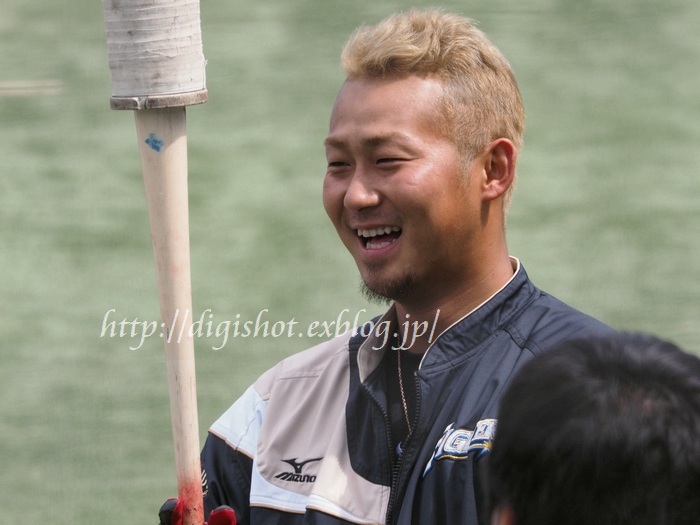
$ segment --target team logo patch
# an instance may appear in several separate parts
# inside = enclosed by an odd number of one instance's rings
[[[274,477],[279,480],[301,483],[313,483],[316,479],[316,475],[304,474],[303,472],[303,468],[310,463],[322,460],[324,458],[314,458],[299,462],[297,458],[280,460],[288,464],[293,468],[293,472],[289,471],[281,472]]]
[[[486,419],[478,422],[473,430],[454,428],[454,422],[446,427],[441,437],[436,444],[434,451],[423,473],[424,478],[433,467],[436,461],[449,460],[457,461],[466,459],[470,453],[475,452],[478,454],[482,454],[490,450],[496,427],[497,419]]]

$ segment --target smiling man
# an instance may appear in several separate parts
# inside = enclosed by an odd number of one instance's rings
[[[508,254],[505,231],[506,208],[513,186],[524,121],[522,102],[512,70],[502,55],[468,19],[435,11],[412,11],[392,16],[377,25],[358,29],[346,45],[342,59],[347,78],[336,100],[325,145],[328,165],[323,188],[323,204],[341,239],[356,262],[367,296],[387,301],[389,310],[370,327],[335,338],[283,361],[260,377],[212,427],[202,454],[206,512],[223,504],[234,508],[240,523],[339,524],[476,524],[488,520],[481,498],[481,476],[496,424],[498,402],[511,376],[532,357],[567,339],[612,331],[607,326],[569,307],[533,286],[520,262]]]
[[[517,151],[511,139],[497,136],[472,158],[463,158],[442,108],[448,91],[447,83],[435,75],[419,74],[371,77],[355,73],[347,81],[339,94],[332,116],[326,146],[328,169],[324,186],[324,205],[341,238],[357,263],[365,288],[370,294],[395,301],[398,318],[403,319],[409,314],[413,320],[432,320],[439,308],[441,326],[446,328],[499,289],[514,274],[505,241],[504,218],[505,212],[504,195],[513,183]],[[513,126],[522,130],[522,120]]]

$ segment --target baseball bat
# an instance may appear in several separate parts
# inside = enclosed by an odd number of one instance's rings
[[[204,524],[196,386],[195,359],[193,340],[189,232],[187,135],[185,106],[207,102],[200,29],[199,0],[103,0],[112,87],[111,109],[130,109],[134,111],[156,270],[165,354],[178,490],[178,497],[183,501],[183,525],[200,525]]]
[[[204,522],[202,493],[194,345],[191,330],[192,316],[187,169],[186,109],[182,107],[136,111],[135,118],[156,270],[164,340],[170,408],[177,477],[178,496],[184,503],[183,525],[200,525]]]

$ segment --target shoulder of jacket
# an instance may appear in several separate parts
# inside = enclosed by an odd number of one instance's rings
[[[305,382],[307,386],[322,377],[331,384],[348,369],[348,344],[351,334],[344,334],[293,355],[281,361],[260,376],[214,423],[210,428],[211,433],[227,442],[233,448],[253,457],[265,413],[269,408],[269,404],[274,398],[276,406],[290,401],[289,395],[295,391],[292,384],[282,385],[283,381]]]
[[[284,380],[291,380],[319,376],[330,367],[347,366],[349,343],[352,336],[352,332],[347,332],[290,356],[284,359],[262,374],[254,384],[254,388],[262,398],[266,398],[276,382]]]
[[[509,323],[507,330],[520,346],[530,348],[535,354],[559,342],[577,337],[613,332],[614,329],[588,314],[582,312],[547,293],[537,289],[537,292],[527,306],[518,316]]]

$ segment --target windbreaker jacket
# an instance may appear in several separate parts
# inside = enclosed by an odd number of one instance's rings
[[[379,365],[382,358],[380,326],[386,321],[396,321],[393,307],[373,325],[375,330],[340,336],[286,359],[264,374],[212,425],[202,453],[205,514],[222,503],[234,507],[240,524],[467,524],[488,523],[480,479],[496,425],[498,403],[509,379],[524,363],[547,348],[571,338],[608,332],[608,327],[537,289],[528,278],[518,261],[514,277],[490,299],[435,338],[417,370],[417,407],[413,435],[405,444],[402,460],[392,469],[395,446],[390,435],[384,374]]]

